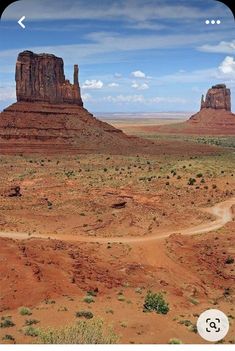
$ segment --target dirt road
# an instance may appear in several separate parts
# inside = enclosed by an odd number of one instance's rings
[[[199,225],[186,228],[182,228],[182,230],[176,230],[156,232],[146,236],[140,237],[96,237],[98,236],[91,237],[82,235],[60,234],[53,234],[49,236],[35,233],[31,236],[25,232],[6,232],[4,231],[0,232],[0,237],[5,237],[15,239],[28,239],[33,237],[46,239],[50,237],[52,239],[71,241],[98,242],[102,243],[115,242],[130,243],[139,242],[154,241],[160,239],[165,238],[175,233],[179,233],[183,235],[191,235],[204,233],[221,228],[227,223],[233,220],[234,214],[232,210],[232,206],[235,205],[235,197],[230,199],[219,203],[210,208],[200,209],[205,212],[209,213],[215,216],[217,218],[213,221],[209,221]]]

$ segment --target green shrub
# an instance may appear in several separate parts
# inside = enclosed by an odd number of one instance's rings
[[[19,310],[20,315],[24,316],[25,315],[31,315],[32,313],[31,309],[26,307],[20,307]]]
[[[176,338],[173,338],[169,340],[168,344],[182,344],[182,341],[181,340]]]
[[[142,288],[141,287],[137,287],[135,290],[135,293],[142,294]],[[155,216],[155,218],[156,218],[156,217]]]
[[[96,288],[95,290],[91,290],[87,291],[87,295],[90,296],[96,297],[98,292],[98,291]]]
[[[2,322],[0,324],[0,328],[6,328],[15,326],[15,325],[12,320],[11,317],[1,317]]]
[[[11,335],[9,334],[5,334],[2,338],[2,340],[7,341],[15,341],[15,338]]]
[[[90,303],[94,303],[95,301],[94,297],[89,295],[85,297],[84,297],[83,301],[90,304]]]
[[[24,329],[24,335],[33,337],[37,337],[39,334],[40,330],[37,328],[31,327],[33,326],[29,326],[25,328]]]
[[[54,304],[57,302],[55,300],[47,299],[45,300],[45,304]]]
[[[36,324],[40,322],[40,321],[35,319],[31,319],[27,320],[26,318],[25,322],[25,326],[28,326]]]
[[[122,302],[125,301],[125,297],[121,294],[119,294],[117,298],[119,302],[120,301]]]
[[[228,256],[225,261],[225,264],[233,264],[234,262],[234,258],[233,258],[230,256]]]
[[[87,319],[89,319],[93,318],[93,313],[90,311],[79,311],[75,313],[76,317],[83,317]]]
[[[167,314],[169,310],[169,307],[167,302],[165,301],[162,293],[154,293],[150,291],[148,291],[146,296],[145,298],[144,307],[144,311],[155,311],[160,314]]]
[[[197,180],[193,178],[189,178],[188,183],[188,185],[194,185],[194,184],[196,181]]]
[[[73,325],[57,329],[52,329],[52,328],[39,331],[38,343],[45,344],[113,344],[117,343],[118,339],[111,328],[105,327],[102,320],[98,319],[86,321],[80,321]]]
[[[188,327],[189,331],[196,333],[198,332],[196,324],[192,324],[192,325]]]

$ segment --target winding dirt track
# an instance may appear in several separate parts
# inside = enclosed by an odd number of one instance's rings
[[[232,206],[235,205],[235,197],[230,199],[219,203],[210,208],[200,209],[204,212],[210,213],[217,218],[213,221],[209,221],[199,225],[190,227],[175,231],[163,231],[151,234],[146,236],[140,237],[92,237],[81,235],[62,234],[58,235],[59,234],[46,235],[34,233],[30,238],[27,232],[0,232],[0,237],[12,238],[13,239],[18,239],[41,238],[46,239],[50,237],[50,239],[65,240],[65,241],[92,242],[108,243],[109,242],[130,243],[134,243],[159,240],[160,239],[165,238],[173,234],[178,233],[185,235],[191,235],[204,233],[221,228],[227,223],[233,220],[234,216]]]

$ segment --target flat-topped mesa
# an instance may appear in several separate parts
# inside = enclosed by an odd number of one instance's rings
[[[65,79],[63,59],[51,54],[36,54],[30,51],[24,51],[19,54],[16,65],[16,72],[15,76],[17,101],[32,102],[47,102],[55,104],[65,103],[83,106],[78,79],[78,66],[74,64],[74,85]]]
[[[204,101],[204,97],[202,94],[201,105],[201,110],[205,108],[210,108],[218,110],[219,109],[223,109],[227,111],[231,112],[231,96],[230,89],[226,88],[226,84],[217,84],[219,85],[212,86],[212,88],[208,90],[207,95],[206,93],[206,98]]]

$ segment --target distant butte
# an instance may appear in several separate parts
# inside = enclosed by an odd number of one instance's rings
[[[212,86],[208,91],[206,95],[205,100],[202,94],[201,102],[200,111],[190,117],[186,122],[159,126],[153,129],[156,133],[173,134],[184,134],[207,135],[235,135],[235,115],[231,111],[231,94],[230,89],[227,88],[225,84],[219,84]]]
[[[190,117],[190,119],[186,122],[188,126],[194,127],[195,132],[200,131],[203,135],[205,132],[209,132],[209,134],[235,134],[235,114],[231,113],[231,94],[230,89],[227,88],[225,84],[218,84],[213,86],[208,91],[204,101],[204,96],[202,96],[201,103],[201,108],[199,112]]]

